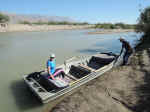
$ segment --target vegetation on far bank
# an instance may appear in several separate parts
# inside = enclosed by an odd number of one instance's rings
[[[122,22],[113,24],[111,23],[103,23],[91,24],[87,22],[76,22],[60,21],[46,21],[48,22],[43,21],[33,22],[28,21],[24,20],[26,21],[20,21],[19,24],[35,25],[94,25],[90,28],[94,28],[107,29],[135,29],[136,25],[132,24],[134,25],[129,24],[121,23]],[[1,13],[0,14],[0,23],[10,22],[8,21],[10,20],[9,16],[5,15]]]
[[[63,21],[57,22],[59,21],[50,21],[46,22],[40,21],[36,22],[22,21],[21,20],[20,24],[24,24],[33,25],[89,25],[89,23],[85,22],[73,22]]]
[[[3,23],[8,22],[10,18],[8,18],[10,17],[1,13],[0,14],[0,23]]]
[[[120,22],[121,23],[114,23],[116,24],[108,23],[97,23],[94,27],[94,28],[107,29],[134,29],[135,27],[134,23],[133,25],[129,24],[125,24]]]
[[[86,22],[71,22],[63,21],[59,22],[55,21],[44,22],[40,21],[36,22],[22,21],[19,23],[21,24],[36,25],[90,25],[90,23]],[[95,26],[91,27],[92,28],[108,29],[121,29],[119,28],[124,29],[134,29],[135,27],[135,25],[126,24],[122,23],[118,23],[114,24],[110,23],[99,23],[95,24],[91,24]]]

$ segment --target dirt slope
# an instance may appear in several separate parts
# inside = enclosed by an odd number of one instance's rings
[[[67,97],[60,103],[49,112],[150,112],[150,82],[150,49],[144,49],[146,50],[142,50],[138,51],[130,58],[128,66],[124,66],[117,68],[114,69],[106,73],[102,76],[90,82],[84,86],[79,89],[80,90],[76,92],[70,96]]]

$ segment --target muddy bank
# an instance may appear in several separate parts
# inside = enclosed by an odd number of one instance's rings
[[[129,65],[113,69],[96,79],[95,79],[82,87],[78,91],[71,95],[67,97],[61,102],[58,104],[51,110],[48,112],[99,112],[97,111],[106,112],[149,112],[150,110],[149,105],[150,107],[150,94],[149,96],[150,90],[150,44],[148,48],[148,45],[146,48],[137,50],[131,57],[129,61]]]
[[[134,30],[132,29],[106,29],[102,30],[93,32],[88,32],[88,34],[108,34],[119,33],[130,32],[134,32]]]
[[[87,29],[92,27],[92,25],[30,25],[16,24],[8,24],[8,25],[4,27],[0,27],[0,32],[14,32],[29,31],[49,31],[62,30],[66,30],[81,29]]]

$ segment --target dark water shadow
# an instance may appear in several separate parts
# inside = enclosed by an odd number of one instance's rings
[[[82,50],[78,50],[76,51],[81,53],[88,54],[94,54],[99,52],[103,52],[107,50],[97,49],[80,49]]]
[[[121,46],[120,42],[118,43],[117,44],[115,39],[113,40],[111,40],[111,42],[106,41],[102,42],[97,42],[90,46],[92,47],[88,48],[82,49],[77,50],[77,52],[85,54],[94,54],[100,52],[108,52],[119,53],[120,52]]]
[[[97,48],[93,49],[85,49],[77,50],[77,52],[84,54],[92,54],[101,53],[108,52],[119,53],[120,51],[119,50],[114,48],[115,49],[100,49],[102,48],[96,49]]]
[[[19,110],[22,111],[35,108],[37,107],[41,107],[43,106],[41,102],[38,100],[36,96],[34,96],[34,95],[29,89],[26,85],[23,80],[19,80],[19,81],[12,82],[11,86],[10,87],[15,100],[15,102]]]
[[[135,90],[139,98],[140,99],[134,107],[133,107],[136,112],[150,112],[150,71],[145,69],[145,67],[144,69],[142,65],[141,64],[142,71],[144,74],[144,84],[143,84],[136,88],[136,90]],[[150,57],[150,49],[148,53],[149,55],[149,59]]]

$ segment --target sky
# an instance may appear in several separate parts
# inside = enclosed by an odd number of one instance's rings
[[[76,21],[94,23],[102,23],[107,22],[112,23],[121,22],[129,24],[133,24],[137,23],[137,19],[139,16],[139,9],[142,9],[148,6],[150,6],[150,0],[0,0],[0,11],[19,14],[34,14],[38,15],[55,16],[59,16],[68,17]]]

